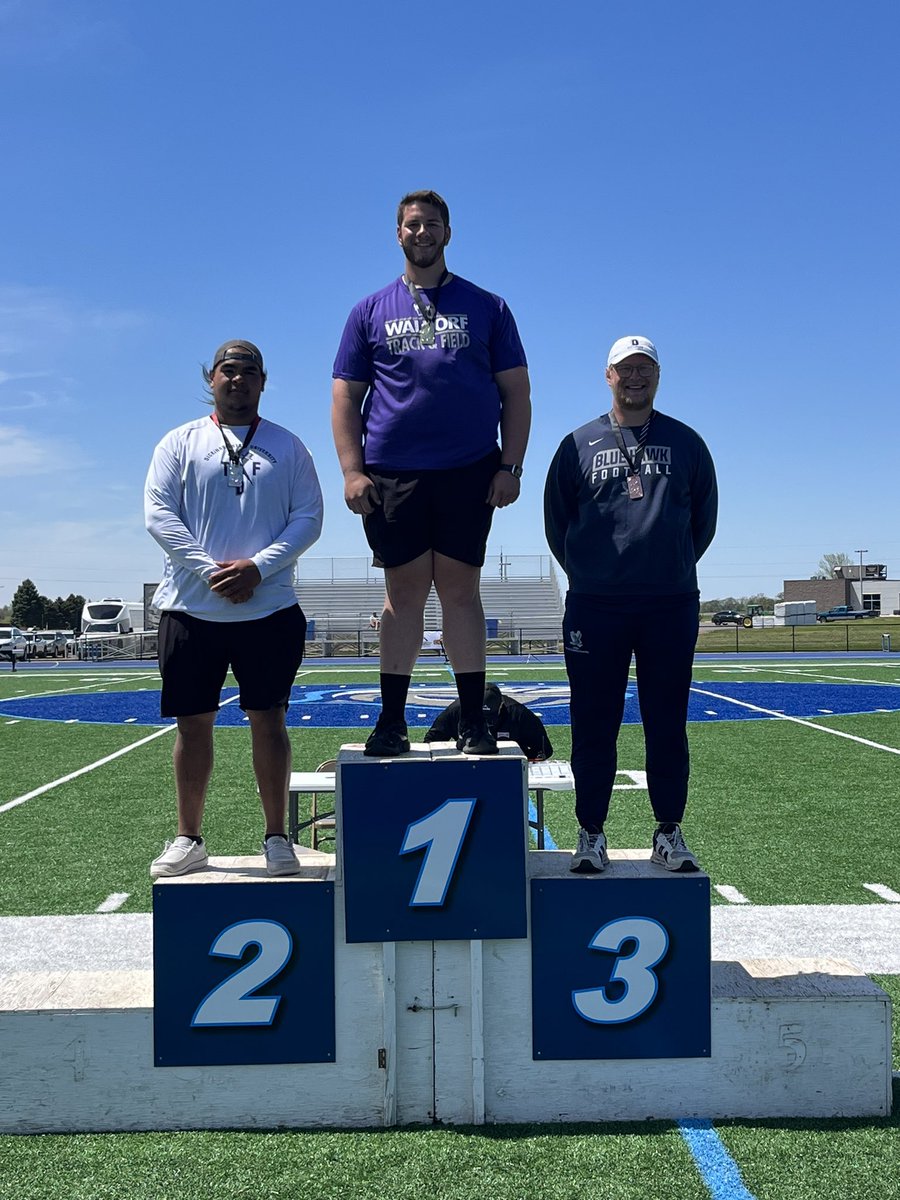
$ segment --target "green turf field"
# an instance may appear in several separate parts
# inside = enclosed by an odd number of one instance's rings
[[[430,1189],[442,1197],[552,1197],[691,1198],[711,1195],[676,1125],[653,1125],[295,1134],[232,1133],[0,1138],[0,1198],[79,1197],[419,1197]],[[876,711],[842,716],[823,712],[811,719],[719,720],[691,724],[693,775],[685,832],[713,883],[713,904],[726,906],[728,889],[758,906],[858,905],[862,924],[868,912],[891,903],[864,886],[870,883],[900,895],[900,855],[896,836],[900,735],[900,713]],[[92,913],[111,895],[126,896],[118,912],[150,911],[149,862],[172,832],[171,732],[138,725],[96,725],[4,718],[3,702],[14,696],[78,695],[158,688],[154,669],[0,670],[0,744],[2,748],[0,917]],[[746,1193],[757,1200],[812,1200],[830,1194],[847,1199],[900,1200],[900,1099],[895,1088],[894,1114],[885,1121],[716,1123],[719,1137],[741,1172]],[[212,854],[258,854],[261,831],[246,728],[221,728],[215,734],[216,764],[204,831]],[[715,697],[717,685],[750,680],[785,686],[871,684],[893,695],[900,686],[900,663],[888,656],[867,659],[698,662],[695,686]],[[653,826],[645,791],[616,792],[606,832],[613,847],[647,846]],[[309,770],[361,736],[358,727],[291,729],[295,768]],[[573,795],[549,792],[544,808],[547,831],[560,848],[574,845]],[[299,683],[377,683],[377,666],[313,667]],[[495,681],[565,681],[561,663],[492,666]],[[640,726],[621,730],[619,766],[636,770],[644,767]],[[874,977],[894,999],[894,1068],[900,1069],[897,1011],[900,975]],[[549,726],[556,758],[569,757],[568,726]],[[421,681],[451,681],[447,667],[431,662],[419,673]],[[744,1193],[723,1191],[714,1200],[746,1200]]]

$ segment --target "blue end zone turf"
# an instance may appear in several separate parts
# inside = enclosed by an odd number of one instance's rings
[[[706,693],[691,692],[689,721],[770,719],[774,713],[803,718],[900,710],[900,688],[852,684],[729,682],[696,682],[694,686]],[[159,692],[149,691],[37,696],[0,702],[0,715],[9,718],[160,726],[173,723],[159,717]],[[287,718],[288,726],[338,727],[359,726],[362,731],[373,724],[381,708],[378,687],[349,685],[333,688],[312,685],[294,687]],[[502,690],[539,714],[547,725],[570,724],[567,684],[509,682]],[[428,728],[438,713],[457,696],[453,684],[412,685],[407,710],[409,726]],[[217,722],[220,726],[241,726],[247,720],[235,701],[222,707]],[[631,683],[626,692],[624,723],[641,723],[636,689]],[[236,696],[236,688],[223,691],[223,701]]]

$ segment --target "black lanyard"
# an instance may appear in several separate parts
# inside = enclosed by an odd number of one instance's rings
[[[613,412],[611,410],[608,417],[619,449],[629,467],[630,475],[638,475],[646,444],[653,415],[652,411],[637,435],[637,445],[634,449],[633,457],[626,445],[622,431]]]
[[[213,412],[211,419],[218,427],[222,436],[229,459],[233,466],[240,466],[243,454],[261,422],[261,418],[256,414],[239,449],[236,450],[225,434],[219,421],[217,414]]]

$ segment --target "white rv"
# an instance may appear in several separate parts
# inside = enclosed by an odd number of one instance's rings
[[[127,602],[119,598],[105,598],[97,601],[87,601],[83,607],[81,619],[81,630],[82,634],[119,633],[141,632],[144,623],[143,619],[144,607],[142,602]]]
[[[144,607],[142,602],[127,602],[120,598],[105,598],[86,602],[82,610],[81,623],[81,635],[76,641],[76,653],[78,658],[132,657],[139,651],[144,623]]]

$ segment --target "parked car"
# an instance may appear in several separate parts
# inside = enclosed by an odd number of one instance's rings
[[[66,652],[66,643],[69,636],[68,631],[52,630],[44,630],[36,632],[37,646],[38,657],[64,657]]]
[[[718,626],[731,623],[737,625],[742,624],[743,620],[742,614],[733,610],[720,610],[713,614],[712,619],[713,624]]]
[[[0,626],[0,656],[8,660],[24,660],[26,656],[27,642],[26,636],[18,627],[10,626]]]
[[[837,606],[826,611],[816,614],[816,620],[820,623],[827,623],[838,620],[853,620],[873,618],[878,615],[872,610],[854,610],[847,606]]]
[[[34,636],[37,656],[42,658],[52,656],[53,654],[55,636],[52,631],[41,630],[35,632]]]

